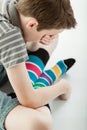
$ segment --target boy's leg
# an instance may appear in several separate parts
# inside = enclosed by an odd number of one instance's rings
[[[25,64],[26,64],[26,66],[29,76],[31,80],[32,84],[34,84],[40,76],[42,72],[43,71],[46,64],[49,58],[49,55],[47,51],[41,48],[40,48],[36,51],[32,52],[28,52],[29,57]]]
[[[50,56],[55,49],[57,45],[57,39],[56,39],[51,43],[49,44],[51,45],[46,45],[39,43],[32,43],[34,42],[27,43],[26,48],[27,46],[29,58],[28,59],[26,62],[26,67],[28,71],[28,73],[30,77],[32,84],[34,84],[40,76],[46,65],[50,57]]]
[[[52,85],[59,77],[65,73],[72,67],[75,62],[75,59],[71,58],[68,59],[62,60],[61,60],[57,62],[57,64],[50,69],[45,71],[41,70],[44,72],[40,73],[39,72],[39,76],[37,76],[37,78],[34,77],[38,74],[34,71],[36,70],[34,68],[33,66],[29,66],[27,67],[29,75],[31,80],[35,79],[37,80],[33,80],[36,82],[33,82],[34,87],[35,89],[39,87],[48,86]],[[46,53],[43,53],[43,58],[40,60],[42,60],[43,63],[43,59],[44,58],[46,58],[47,54],[46,54],[48,51],[49,57],[55,49],[58,43],[58,38],[56,39],[49,45],[44,45],[40,43],[36,44],[38,43],[31,43],[30,48],[30,50],[35,51],[35,49],[41,48],[39,49],[46,51]],[[36,64],[34,60],[33,62],[31,57],[27,63],[28,66],[28,62],[32,62],[35,63],[36,66],[38,66],[36,61]],[[41,54],[38,50],[38,56],[42,55]],[[33,76],[32,74],[31,72],[33,72]],[[39,67],[37,68],[40,68],[40,64]],[[44,70],[45,65],[43,68]],[[32,54],[34,53],[33,51]],[[37,54],[37,51],[36,52]],[[37,62],[37,59],[36,60]]]
[[[43,72],[35,84],[34,85],[35,90],[36,88],[48,86],[52,85],[55,81],[57,81],[59,77],[65,73],[72,67],[75,62],[75,59],[71,58],[68,59],[64,60],[62,60],[58,61],[56,65],[51,68],[51,69],[43,71]]]
[[[52,119],[51,114],[48,108],[46,107],[45,106],[37,109],[27,108],[20,105],[16,107],[7,115],[5,122],[5,126],[6,130],[20,130],[18,129],[25,130],[52,130]]]
[[[6,96],[8,95],[0,91],[0,130],[4,130],[6,127],[6,130],[17,130],[15,129],[19,130],[19,129],[23,130],[27,129],[26,130],[52,130],[48,127],[51,126],[52,118],[51,119],[50,109],[49,111],[48,107],[44,106],[40,108],[36,109],[28,108],[21,106],[16,98],[13,98],[13,100],[10,96]]]
[[[72,57],[71,59],[67,59],[59,61],[58,61],[56,65],[50,69],[43,72],[42,72],[50,56],[55,49],[58,43],[58,39],[56,39],[49,45],[44,45],[40,43],[31,43],[29,47],[29,48],[31,51],[35,51],[30,53],[29,54],[29,58],[26,62],[26,66],[28,71],[28,73],[32,82],[33,85],[34,83],[35,85],[36,81],[38,82],[42,82],[43,85],[43,81],[41,81],[45,79],[45,83],[46,83],[48,84],[44,84],[48,86],[51,85],[62,75],[69,69],[70,69],[75,62],[75,61]],[[38,49],[36,52],[35,49]],[[39,77],[39,81],[36,80],[38,80],[38,79]],[[47,82],[46,81],[47,79]]]

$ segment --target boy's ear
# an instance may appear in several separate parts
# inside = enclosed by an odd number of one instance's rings
[[[38,23],[36,19],[34,18],[30,18],[26,24],[26,27],[29,29],[36,29],[38,25]]]

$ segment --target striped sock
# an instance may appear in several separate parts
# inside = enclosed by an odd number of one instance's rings
[[[28,53],[29,57],[30,58],[26,61],[25,65],[26,63],[26,67],[30,78],[33,85],[35,82],[36,82],[42,73],[42,71],[43,71],[46,64],[49,58],[49,55],[47,51],[41,48],[39,49],[38,50],[34,52],[30,52]]]
[[[52,85],[58,78],[69,70],[75,62],[75,59],[71,58],[70,59],[62,60],[58,61],[57,64],[50,69],[43,72],[40,77],[34,85],[35,90],[36,89],[40,87],[43,87]]]

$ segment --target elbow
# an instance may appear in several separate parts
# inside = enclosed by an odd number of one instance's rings
[[[39,106],[36,102],[32,101],[28,101],[30,102],[20,102],[22,106],[35,109],[39,107]]]
[[[40,99],[36,91],[33,91],[32,93],[25,95],[17,95],[17,97],[19,101],[19,103],[23,106],[35,109],[44,105],[42,99],[41,101],[41,97]]]
[[[35,109],[41,106],[41,104],[37,101],[39,100],[37,100],[33,98],[34,99],[26,100],[28,99],[23,100],[25,99],[21,100],[19,98],[19,101],[22,106]]]

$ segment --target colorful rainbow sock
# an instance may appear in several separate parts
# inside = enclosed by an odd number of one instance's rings
[[[37,78],[34,79],[35,76],[34,76],[36,72],[36,75],[38,75],[38,73],[37,74],[38,69],[36,70],[35,66],[29,64],[28,66],[29,68],[28,72],[30,76],[32,82],[36,82],[37,83],[33,83],[34,90],[35,89],[43,87],[47,86],[46,87],[51,85],[62,75],[70,69],[75,62],[75,59],[69,58],[71,59],[62,60],[58,61],[57,64],[50,69],[45,71],[41,74],[39,71],[39,75],[40,73],[41,75],[40,77],[38,76],[40,78],[35,79]],[[41,67],[40,63],[42,64],[41,60],[37,57],[34,56],[36,55],[31,55],[29,56],[30,58],[28,63],[31,63],[29,62],[36,64],[34,65],[39,65],[41,69]],[[11,93],[7,95],[10,96],[13,98],[17,97],[16,96],[15,93]],[[42,70],[44,68],[43,64],[42,66]],[[34,63],[36,62],[37,64]],[[32,70],[32,74],[31,72]]]
[[[49,58],[49,55],[47,51],[41,48],[36,51],[34,52],[28,52],[29,57],[25,64],[26,64],[26,67],[30,78],[33,85],[35,82],[36,82],[42,73],[42,71],[43,71],[46,64]]]
[[[40,77],[37,81],[37,82],[32,86],[36,89],[40,87],[43,87],[52,85],[58,78],[71,68],[74,63],[75,63],[75,59],[71,58],[70,59],[62,60],[58,61],[57,64],[50,69],[43,72]]]

